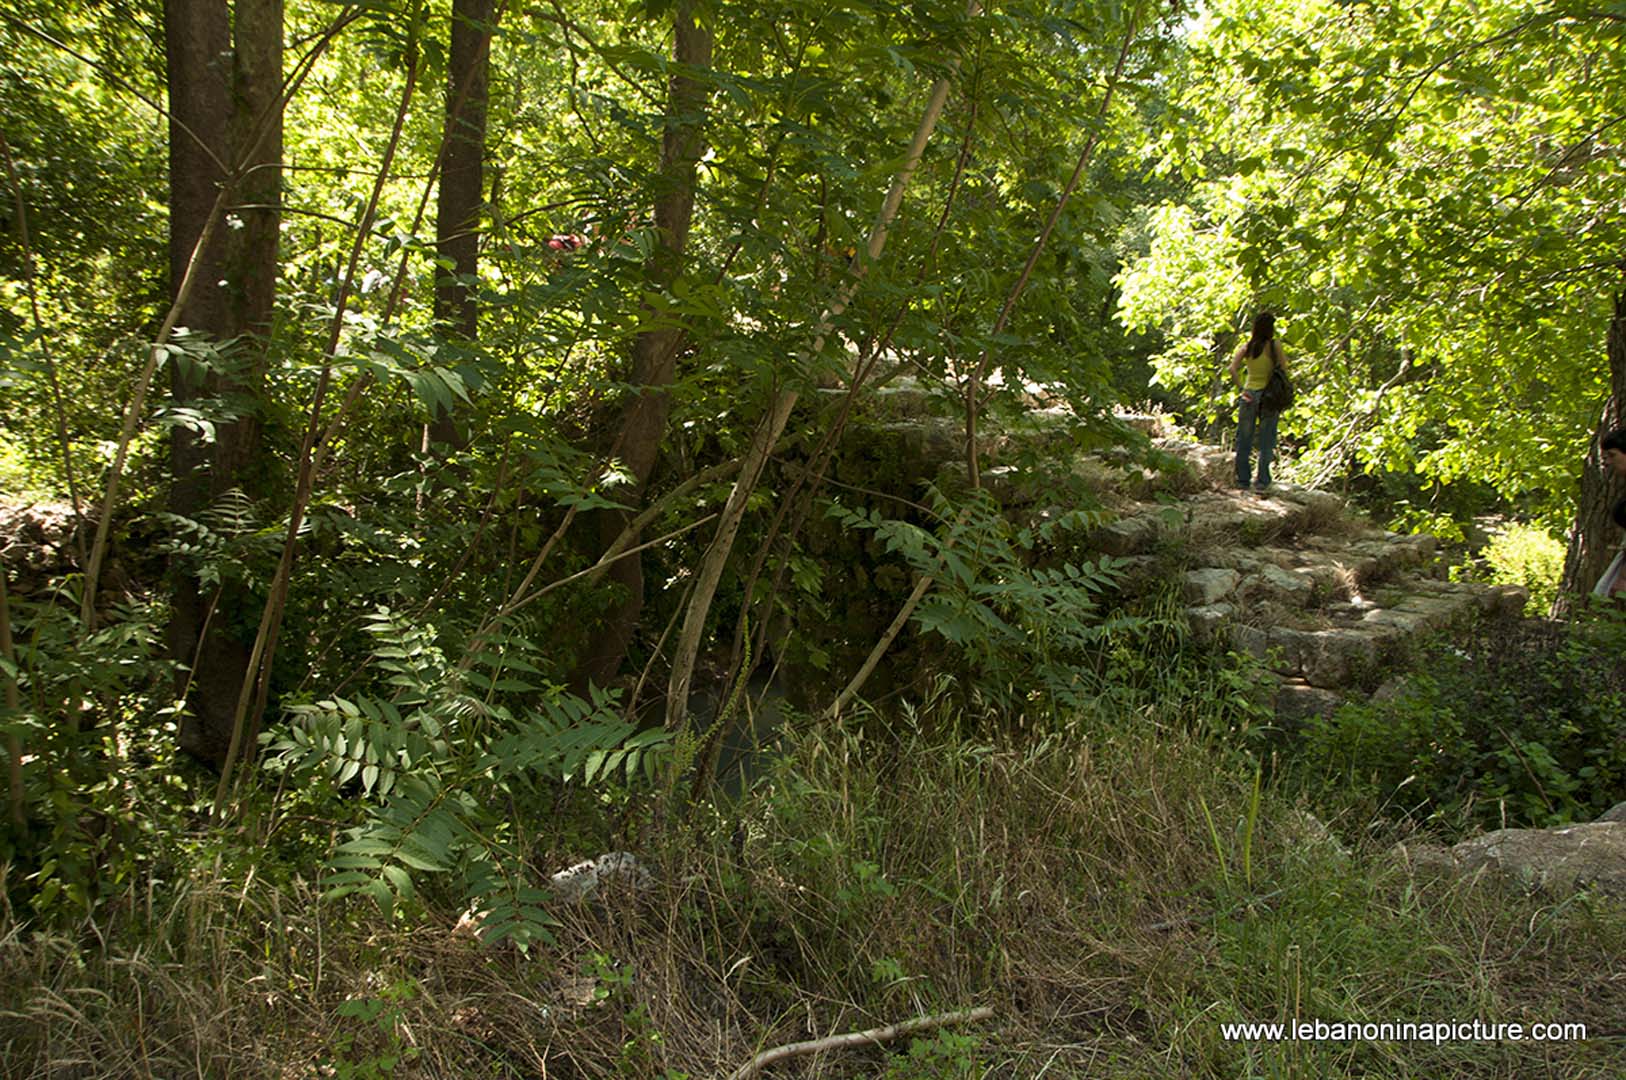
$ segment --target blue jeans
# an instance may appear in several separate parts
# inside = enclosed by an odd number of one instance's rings
[[[1279,413],[1261,410],[1259,403],[1262,391],[1244,390],[1239,401],[1236,447],[1236,470],[1237,486],[1244,488],[1250,487],[1252,453],[1256,442],[1259,454],[1255,486],[1261,488],[1268,487],[1271,482],[1270,466],[1276,442]]]

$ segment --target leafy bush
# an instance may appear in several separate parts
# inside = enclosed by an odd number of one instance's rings
[[[952,654],[922,660],[928,666],[942,665],[972,688],[978,700],[1002,715],[1013,716],[1048,705],[1062,709],[1088,707],[1101,687],[1084,683],[1085,661],[1111,645],[1114,633],[1141,630],[1146,620],[1111,612],[1103,600],[1119,583],[1124,561],[1105,555],[1070,560],[1061,556],[1069,537],[1102,523],[1103,513],[1077,509],[1025,528],[1009,521],[986,493],[972,492],[961,501],[930,484],[925,495],[941,528],[938,532],[872,511],[834,503],[828,513],[846,529],[873,531],[887,555],[901,558],[916,581],[928,575],[936,582],[915,610],[912,619],[922,636],[932,635],[952,646]]]
[[[107,606],[98,629],[84,634],[73,607],[76,598],[64,589],[12,597],[0,614],[8,618],[14,657],[0,657],[0,681],[11,684],[0,704],[0,731],[10,752],[17,751],[21,822],[0,822],[0,879],[5,885],[4,901],[36,917],[72,921],[93,913],[111,896],[119,895],[128,881],[153,871],[186,828],[187,801],[173,750],[173,724],[155,725],[139,709],[167,683],[171,665],[161,658],[157,620],[151,606],[122,602]]]
[[[1310,721],[1304,734],[1304,763],[1383,800],[1393,813],[1466,826],[1544,826],[1591,819],[1610,806],[1626,781],[1626,736],[1619,719],[1626,704],[1626,634],[1619,616],[1610,611],[1584,622],[1562,625],[1531,620],[1496,624],[1460,646],[1446,641],[1432,648],[1396,695],[1345,707],[1331,718]]]
[[[342,785],[359,783],[366,802],[366,821],[350,830],[330,860],[329,897],[365,893],[387,908],[416,894],[415,877],[447,874],[459,885],[459,899],[480,911],[488,943],[510,938],[521,946],[547,932],[546,893],[531,877],[510,843],[509,801],[522,791],[553,783],[606,784],[615,778],[654,780],[658,760],[670,750],[665,729],[640,730],[617,712],[613,695],[595,688],[589,701],[542,682],[534,661],[541,650],[515,630],[490,630],[475,636],[462,663],[451,663],[428,631],[387,608],[369,616],[368,631],[376,640],[372,658],[392,695],[361,693],[288,706],[292,721],[273,747],[272,767],[296,777]]]
[[[1484,549],[1483,556],[1489,568],[1489,579],[1494,583],[1524,586],[1528,591],[1527,614],[1542,615],[1549,611],[1556,596],[1562,574],[1566,544],[1543,528],[1515,522],[1496,535]]]

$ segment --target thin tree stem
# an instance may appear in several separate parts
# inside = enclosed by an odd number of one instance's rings
[[[740,474],[726,504],[713,541],[704,553],[676,648],[668,690],[666,725],[672,731],[687,725],[687,700],[710,607],[744,516],[747,501],[757,485],[767,461],[799,398],[797,390],[781,389],[755,431]],[[858,264],[818,322],[812,345],[801,357],[806,361],[821,354],[830,331],[860,285],[867,265],[878,259],[885,247],[887,236],[944,106],[960,61],[956,56],[947,74],[935,82],[910,146],[879,211],[866,245],[866,258]],[[980,10],[979,0],[970,0],[966,17],[973,18]]]
[[[728,1080],[749,1080],[769,1065],[782,1060],[823,1051],[870,1046],[890,1041],[903,1036],[954,1024],[974,1023],[991,1018],[995,1010],[986,1006],[964,1011],[923,1017],[883,1027],[783,1045],[761,1052],[730,1075]]]
[[[181,313],[196,284],[198,266],[222,219],[232,188],[230,183],[222,186],[200,232],[173,302],[151,348],[126,409],[97,524],[96,533],[84,571],[80,612],[81,636],[88,636],[95,628],[95,605],[101,567],[107,550],[111,523],[116,506],[126,460],[144,409],[151,382],[159,364],[167,354],[167,344]]]
[[[252,701],[255,728],[264,705],[297,551],[298,537],[313,490],[323,403],[332,377],[332,365],[343,333],[345,311],[353,286],[359,260],[372,226],[393,163],[416,86],[419,65],[415,56],[407,68],[407,78],[386,149],[363,218],[353,241],[345,271],[335,299],[334,312],[324,352],[325,361],[311,402],[286,536],[251,653],[233,717],[231,738],[216,791],[213,814],[218,819],[223,816],[239,756],[246,760],[252,752],[248,733]]]
[[[8,757],[8,800],[10,816],[13,824],[20,829],[26,825],[25,794],[22,771],[22,758],[23,746],[20,738],[14,731],[6,735],[6,746]],[[15,669],[16,661],[13,643],[6,570],[4,562],[0,560],[0,657]],[[20,709],[20,694],[15,678],[8,670],[3,674],[5,706],[10,714],[16,715]]]

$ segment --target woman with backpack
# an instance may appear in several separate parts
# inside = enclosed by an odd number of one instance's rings
[[[1238,407],[1238,426],[1236,440],[1236,485],[1239,490],[1251,490],[1265,493],[1271,486],[1270,465],[1275,447],[1281,403],[1271,403],[1274,407],[1267,407],[1265,392],[1274,371],[1279,370],[1286,379],[1287,363],[1279,341],[1275,338],[1275,315],[1269,311],[1261,311],[1254,320],[1250,339],[1237,348],[1230,365],[1230,376],[1234,382],[1245,370]],[[1252,457],[1256,441],[1258,450],[1257,478],[1253,478]]]

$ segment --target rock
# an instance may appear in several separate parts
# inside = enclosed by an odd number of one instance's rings
[[[1095,537],[1095,546],[1104,553],[1116,556],[1125,556],[1137,553],[1150,545],[1155,538],[1158,530],[1156,520],[1150,517],[1128,517],[1108,524],[1098,531]]]
[[[1031,492],[1023,492],[1022,487],[1023,472],[1017,466],[1010,464],[994,466],[984,471],[982,475],[984,485],[1000,505],[1010,507],[1031,501]]]
[[[1400,843],[1390,849],[1390,856],[1404,866],[1414,877],[1424,880],[1438,879],[1454,876],[1458,866],[1450,849],[1435,844],[1421,843],[1412,844]]]
[[[1347,860],[1352,853],[1323,822],[1314,815],[1301,808],[1294,808],[1286,813],[1276,824],[1277,835],[1286,845],[1307,853],[1324,853],[1340,860]]]
[[[1154,438],[1152,444],[1156,449],[1182,457],[1190,461],[1201,476],[1213,485],[1224,486],[1234,481],[1234,451],[1211,445],[1191,442],[1181,437]]]
[[[1315,647],[1314,633],[1284,626],[1274,626],[1267,631],[1268,660],[1273,670],[1281,674],[1295,676],[1301,673],[1307,656],[1312,653]]]
[[[1300,602],[1308,598],[1313,591],[1314,585],[1311,577],[1267,563],[1259,572],[1259,577],[1269,588],[1285,599]]]
[[[1411,683],[1410,678],[1405,675],[1395,675],[1384,681],[1372,694],[1369,700],[1374,703],[1383,703],[1398,699],[1409,690]]]
[[[1183,584],[1183,594],[1188,603],[1199,606],[1214,605],[1233,593],[1242,576],[1234,569],[1214,567],[1190,571],[1185,574]]]
[[[1447,627],[1474,608],[1474,601],[1467,597],[1418,596],[1413,594],[1394,605],[1393,610],[1421,616],[1423,627],[1427,630],[1437,630]]]
[[[1154,436],[1159,433],[1161,426],[1161,419],[1153,414],[1122,411],[1113,413],[1113,418],[1120,423],[1147,436]]]
[[[14,584],[20,578],[43,578],[72,570],[77,564],[75,536],[78,526],[72,507],[66,504],[40,503],[16,506],[0,503],[0,560],[12,574]]]
[[[1243,624],[1233,624],[1229,630],[1231,645],[1236,651],[1248,654],[1261,662],[1267,658],[1270,644],[1267,631],[1256,627]]]
[[[939,466],[963,458],[963,449],[958,428],[950,422],[921,419],[894,422],[878,425],[876,430],[882,433],[909,465],[908,472],[928,476],[935,475]]]
[[[1236,607],[1228,602],[1188,608],[1186,613],[1193,640],[1201,644],[1209,644],[1214,640],[1220,627],[1236,616]]]
[[[1408,612],[1387,608],[1379,608],[1368,612],[1362,618],[1362,625],[1393,627],[1407,634],[1418,634],[1428,630],[1428,616],[1415,612]]]
[[[1502,617],[1517,618],[1523,614],[1529,599],[1529,593],[1525,587],[1516,585],[1499,585],[1491,588],[1487,594],[1496,598],[1499,602],[1491,614]]]
[[[1377,667],[1379,658],[1379,644],[1372,635],[1353,629],[1335,629],[1316,632],[1301,661],[1306,680],[1314,686],[1336,689],[1349,686]]]
[[[1608,821],[1545,829],[1501,829],[1458,844],[1450,851],[1458,874],[1489,872],[1530,887],[1552,892],[1568,892],[1591,887],[1606,895],[1626,899],[1626,822]]]
[[[1273,494],[1280,499],[1298,504],[1313,514],[1334,518],[1345,512],[1346,506],[1344,500],[1332,493],[1289,485],[1276,485],[1273,489]]]
[[[1452,851],[1460,866],[1468,870],[1489,864],[1547,889],[1568,889],[1591,885],[1607,895],[1626,898],[1626,822],[1596,822],[1542,830],[1503,830],[1457,845]]]
[[[1296,724],[1312,717],[1330,717],[1346,700],[1340,695],[1329,690],[1296,681],[1281,684],[1275,697],[1274,708],[1278,721],[1288,724]]]
[[[654,882],[653,874],[630,852],[612,852],[574,865],[551,876],[551,882],[555,891],[561,899],[572,903],[581,901],[601,885],[617,884],[633,890],[648,889]]]
[[[889,414],[901,418],[923,418],[933,415],[933,401],[931,393],[915,379],[903,376],[891,384],[880,388],[874,395],[876,405]],[[834,392],[839,395],[844,395],[848,392],[844,389]]]
[[[1598,818],[1597,822],[1626,823],[1626,802],[1619,802]]]

